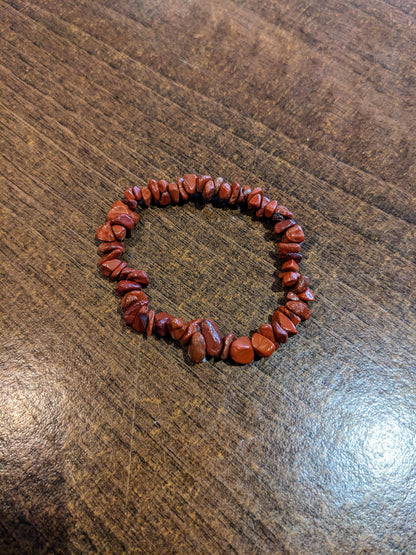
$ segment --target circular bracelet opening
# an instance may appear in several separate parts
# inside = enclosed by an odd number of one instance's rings
[[[238,364],[249,364],[257,357],[269,357],[291,336],[297,334],[297,326],[301,321],[309,319],[310,313],[307,303],[314,300],[308,277],[300,273],[299,264],[302,260],[301,245],[304,240],[303,230],[295,221],[290,210],[265,195],[261,188],[242,187],[236,182],[229,184],[222,178],[213,179],[209,176],[188,174],[174,182],[150,180],[146,187],[126,189],[122,200],[116,201],[109,210],[106,222],[97,230],[97,238],[101,243],[98,248],[100,255],[99,265],[104,276],[117,282],[116,292],[122,297],[121,305],[125,322],[138,332],[150,336],[170,337],[186,348],[192,362],[201,362],[210,357],[224,360],[229,359]],[[152,205],[163,207],[170,205],[182,205],[192,199],[197,203],[211,203],[215,206],[239,207],[256,218],[267,222],[273,231],[280,239],[277,246],[277,255],[283,261],[279,275],[286,292],[284,302],[255,327],[255,331],[238,337],[231,331],[223,335],[214,320],[205,316],[185,320],[164,310],[156,312],[149,307],[149,298],[143,290],[150,282],[145,270],[132,268],[122,258],[125,252],[123,241],[131,235],[140,218],[136,212],[137,208],[144,210]],[[250,248],[241,254],[241,245],[232,243],[235,231],[228,227],[222,234],[222,239],[234,250],[234,258],[231,262],[235,267],[241,257],[244,278],[244,262],[253,254]],[[221,233],[215,234],[211,223],[203,231],[209,236],[204,245],[208,250],[221,239]],[[264,286],[266,257],[262,255],[261,277],[255,279]],[[195,266],[192,249],[189,254],[192,270]],[[189,218],[188,225],[191,226],[192,218],[187,210],[183,215]],[[201,225],[195,224],[196,229],[201,233]],[[234,216],[233,224],[241,225]],[[159,298],[167,298],[165,291]],[[257,238],[254,245],[262,244]],[[184,230],[184,240],[188,236]]]
[[[163,310],[189,320],[195,315],[211,318],[216,321],[220,329],[228,330],[238,335],[254,330],[269,308],[282,298],[283,290],[279,279],[279,294],[272,290],[276,279],[276,261],[271,256],[275,246],[272,240],[272,223],[264,225],[238,209],[234,210],[209,204],[200,205],[189,202],[183,206],[151,207],[144,213],[132,237],[124,242],[129,260],[134,261],[134,266],[144,268],[151,280],[150,303],[156,312]]]

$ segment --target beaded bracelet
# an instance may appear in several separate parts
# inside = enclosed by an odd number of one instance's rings
[[[194,362],[203,362],[207,356],[231,360],[239,364],[250,364],[255,356],[268,357],[291,336],[297,334],[296,326],[302,321],[310,318],[310,311],[306,303],[314,300],[314,295],[309,286],[309,278],[299,273],[299,263],[302,259],[300,252],[304,236],[301,226],[296,223],[291,212],[285,207],[266,197],[260,187],[252,188],[235,183],[230,184],[220,177],[214,180],[211,176],[188,174],[171,184],[164,180],[157,181],[153,179],[143,188],[135,187],[126,189],[123,200],[115,201],[107,215],[107,220],[98,230],[96,236],[101,243],[98,248],[101,257],[98,263],[103,275],[113,281],[118,280],[116,291],[122,297],[121,305],[125,322],[136,330],[149,336],[154,333],[162,337],[167,335],[187,346],[190,359]],[[152,204],[163,206],[182,203],[189,199],[201,196],[206,203],[216,198],[225,204],[245,207],[259,218],[270,219],[274,224],[274,232],[282,236],[278,246],[278,253],[283,262],[279,275],[286,290],[286,302],[274,311],[270,323],[264,323],[251,337],[245,336],[237,337],[231,332],[223,337],[214,321],[200,318],[188,322],[164,312],[156,313],[149,309],[149,299],[141,289],[149,284],[149,279],[144,271],[131,268],[120,258],[124,251],[123,240],[128,237],[139,220],[139,215],[135,213],[137,207],[147,208]]]

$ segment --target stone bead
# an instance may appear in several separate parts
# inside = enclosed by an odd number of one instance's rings
[[[285,239],[290,242],[296,243],[300,243],[304,241],[305,237],[304,238],[304,233],[300,225],[296,225],[286,230],[284,235],[284,239]]]
[[[137,224],[140,218],[138,214],[129,209],[122,201],[118,200],[112,206],[109,211],[107,215],[107,221],[110,221],[121,214],[126,214],[132,219],[135,224]]]
[[[219,190],[219,197],[221,200],[228,201],[231,195],[231,185],[228,183],[222,183],[222,184]]]
[[[192,174],[188,174],[183,177],[183,186],[186,192],[190,195],[194,194],[196,190],[196,175]]]
[[[300,301],[288,301],[285,305],[286,307],[300,318],[303,320],[306,320],[310,318],[310,311],[308,307],[304,302]]]
[[[122,261],[118,259],[111,259],[107,261],[106,261],[101,264],[101,270],[102,274],[106,277],[110,276],[115,269],[122,264]]]
[[[143,286],[147,286],[149,283],[149,279],[146,273],[142,270],[138,270],[132,269],[127,276],[126,280],[133,281],[139,283]]]
[[[236,203],[238,199],[239,194],[241,189],[241,187],[237,182],[233,182],[231,186],[231,194],[228,202],[232,205]]]
[[[127,234],[126,228],[124,226],[120,225],[113,225],[112,228],[115,238],[117,238],[118,241],[123,241],[125,238]]]
[[[123,253],[125,249],[123,244],[124,243],[112,241],[114,242],[104,242],[99,245],[98,249],[99,253],[101,253],[105,254],[110,252],[116,249],[120,249]]]
[[[112,281],[116,281],[114,280],[118,279],[120,272],[127,266],[127,262],[125,262],[123,261],[118,267],[114,269],[114,271],[110,274],[109,279]]]
[[[217,196],[219,192],[220,188],[224,181],[225,180],[221,177],[217,177],[214,181],[214,196]]]
[[[107,261],[112,259],[116,259],[120,257],[123,252],[123,250],[119,249],[114,249],[99,259],[98,264],[99,265],[100,265]]]
[[[138,203],[136,200],[134,200],[123,198],[122,201],[129,209],[133,211],[137,209]]]
[[[132,189],[134,195],[136,200],[139,202],[142,200],[142,194],[141,190],[138,186],[134,186]]]
[[[158,188],[161,195],[166,192],[168,191],[168,182],[165,180],[159,180],[157,183]]]
[[[215,193],[215,186],[213,181],[211,180],[210,180],[205,183],[202,195],[205,201],[208,202],[212,199]]]
[[[293,286],[297,281],[300,276],[300,274],[296,272],[283,272],[282,282],[283,286],[287,288]]]
[[[259,208],[256,212],[256,216],[257,218],[261,218],[264,216],[264,212],[265,208],[270,201],[270,199],[266,197],[263,197]]]
[[[148,304],[144,301],[135,301],[128,306],[124,311],[123,317],[127,325],[133,325],[135,319],[138,313],[147,314],[148,310]]]
[[[146,328],[146,334],[148,338],[151,334],[152,334],[153,330],[155,313],[152,309],[148,313],[148,320]]]
[[[278,251],[279,255],[281,255],[289,253],[299,253],[301,249],[301,245],[297,243],[291,243],[281,242],[279,243],[278,244]]]
[[[296,335],[297,331],[296,327],[289,317],[287,316],[282,312],[278,310],[276,310],[273,314],[273,322],[277,322],[281,327],[284,330],[289,334],[287,335]]]
[[[241,205],[246,203],[249,196],[252,192],[252,190],[250,186],[243,186],[245,187],[241,187],[239,196],[237,202]]]
[[[315,297],[311,289],[307,288],[306,291],[304,291],[298,294],[298,298],[303,301],[314,301],[315,299]],[[289,299],[292,300],[298,300],[296,299]]]
[[[185,201],[187,200],[189,196],[184,187],[183,182],[183,178],[178,178],[177,183],[180,195],[183,201]]]
[[[119,276],[119,280],[127,280],[127,276],[130,275],[128,274],[134,271],[134,269],[127,266],[123,268]],[[133,281],[135,280],[130,280]]]
[[[301,322],[301,318],[295,314],[285,306],[281,306],[277,309],[280,311],[288,317],[294,324],[296,326]]]
[[[159,205],[162,206],[166,206],[171,203],[171,198],[168,192],[166,191],[162,193],[159,201]]]
[[[276,212],[283,216],[287,218],[291,218],[293,217],[293,213],[286,207],[282,205],[279,205],[276,207],[275,214]]]
[[[231,333],[228,333],[224,338],[223,343],[223,348],[220,357],[222,360],[226,360],[228,358],[231,344],[236,338],[235,334]]]
[[[127,188],[124,192],[124,197],[128,200],[136,200],[134,193],[132,188]]]
[[[254,359],[254,350],[251,343],[249,337],[241,336],[231,343],[230,350],[230,356],[233,361],[239,364],[247,364],[251,363]]]
[[[272,322],[272,327],[275,339],[278,343],[286,343],[288,339],[288,335],[287,331],[283,329],[277,320]]]
[[[257,195],[258,194],[260,194],[261,197],[263,197],[263,191],[261,187],[256,187],[253,189],[247,194],[247,202],[249,202],[251,198]]]
[[[275,200],[271,201],[266,205],[266,206],[264,210],[264,216],[267,218],[271,218],[273,215],[277,206],[277,201]]]
[[[116,225],[120,225],[124,227],[130,232],[134,229],[134,222],[132,218],[126,214],[119,214],[119,215],[109,221],[112,226]]]
[[[147,187],[151,193],[153,201],[156,205],[159,201],[160,197],[160,192],[156,179],[152,179],[148,182]]]
[[[302,258],[303,258],[301,254],[299,253],[295,253],[292,252],[288,253],[283,253],[279,255],[281,259],[285,261],[292,260],[296,261],[297,262],[301,262]]]
[[[136,315],[136,316],[133,323],[133,328],[140,333],[144,333],[146,330],[148,319],[147,312],[143,313],[139,311]]]
[[[205,183],[206,183],[212,179],[211,176],[204,175],[200,176],[202,175],[198,176],[197,175],[196,184],[196,191],[201,194],[202,194],[204,187]],[[221,179],[223,178],[218,178]]]
[[[244,188],[243,186],[243,195],[244,197],[243,202],[247,202],[247,205],[251,200],[258,195],[260,196],[260,200],[259,205],[261,204],[261,200],[263,196],[263,192],[261,188],[260,187],[256,187],[253,189],[250,188],[250,186],[245,186]],[[247,187],[248,189],[246,193],[245,194],[244,190]],[[257,204],[257,202],[254,203]]]
[[[135,303],[148,304],[149,301],[148,298],[144,292],[140,290],[136,290],[134,291],[128,292],[127,294],[123,296],[121,303],[122,310],[123,310],[127,309],[130,305]]]
[[[292,289],[292,291],[296,294],[302,293],[308,289],[310,282],[309,277],[305,275],[301,275],[296,283],[296,284]]]
[[[299,270],[299,266],[296,262],[295,260],[291,259],[283,263],[281,269],[284,271],[289,271],[298,272]]]
[[[247,206],[249,210],[256,210],[260,207],[262,199],[261,195],[259,194],[255,194],[257,195],[250,196],[247,203]]]
[[[296,301],[300,300],[299,299],[299,297],[292,291],[288,291],[286,295],[287,300]]]
[[[221,352],[223,344],[223,340],[220,332],[217,326],[214,321],[207,319],[203,319],[200,325],[202,334],[203,334],[206,344],[206,353],[210,356],[218,357]]]
[[[186,325],[182,318],[175,318],[173,317],[168,320],[167,325],[168,330],[171,336],[174,340],[180,340],[182,336],[185,334]]]
[[[276,223],[274,227],[274,233],[279,234],[291,227],[297,224],[296,223],[295,221],[291,219],[286,219]]]
[[[148,207],[150,206],[152,199],[152,194],[148,187],[143,187],[141,190],[142,195],[142,199],[145,206]]]
[[[101,241],[110,242],[115,242],[116,238],[111,227],[111,225],[109,222],[105,222],[97,231],[96,236],[97,239]]]
[[[169,320],[171,317],[171,315],[165,312],[161,312],[157,314],[155,314],[154,321],[154,327],[155,333],[156,333],[162,337],[165,337],[168,331],[167,328],[167,324]]]
[[[195,332],[191,337],[189,342],[188,353],[192,361],[196,363],[202,362],[204,360],[206,353],[206,345],[204,337],[201,332]]]
[[[276,350],[274,342],[273,342],[260,333],[254,333],[251,338],[251,342],[255,352],[258,356],[263,357],[269,357]]]
[[[181,339],[182,345],[186,345],[189,341],[191,336],[195,333],[201,331],[200,327],[201,321],[202,323],[202,318],[198,318],[193,320],[187,324],[185,333],[184,334]]]
[[[123,317],[127,325],[133,325],[135,319],[137,315],[141,309],[143,305],[142,304],[138,302],[134,302],[127,307],[124,312]]]
[[[170,183],[168,186],[168,190],[173,203],[177,204],[178,202],[179,204],[180,196],[178,186],[176,183]]]
[[[123,295],[131,291],[136,290],[141,290],[141,285],[135,282],[130,281],[126,280],[120,280],[118,284],[117,283],[116,291],[119,295]]]
[[[264,324],[259,327],[258,332],[259,333],[274,343],[276,350],[278,347],[278,343],[276,340],[272,325],[268,323]]]

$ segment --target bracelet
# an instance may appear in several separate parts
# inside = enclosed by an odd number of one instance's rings
[[[255,356],[268,357],[291,336],[297,334],[297,324],[310,318],[310,311],[306,303],[314,300],[309,278],[299,273],[299,264],[302,259],[300,252],[304,236],[301,226],[296,223],[290,210],[265,196],[260,186],[253,189],[235,182],[230,185],[221,177],[214,179],[206,175],[187,174],[171,184],[164,180],[157,181],[153,179],[143,188],[135,187],[126,189],[122,200],[117,200],[111,207],[107,215],[107,220],[98,230],[96,236],[100,243],[98,250],[101,257],[98,263],[103,275],[118,283],[115,291],[122,297],[121,306],[125,322],[136,330],[149,336],[154,333],[162,337],[170,336],[187,348],[190,359],[196,363],[204,361],[209,356],[225,360],[229,358],[237,364],[250,364]],[[274,311],[269,323],[263,323],[251,337],[246,336],[236,337],[232,332],[222,336],[215,322],[209,319],[195,319],[189,322],[164,312],[157,313],[149,309],[149,299],[142,289],[150,283],[145,271],[132,268],[120,259],[125,250],[123,242],[125,238],[131,236],[134,227],[139,221],[139,215],[135,213],[137,207],[147,208],[152,204],[162,206],[185,203],[189,198],[202,198],[206,203],[216,199],[220,204],[243,207],[255,213],[256,217],[274,222],[274,232],[281,237],[278,247],[278,253],[283,262],[279,275],[286,290],[286,302]]]

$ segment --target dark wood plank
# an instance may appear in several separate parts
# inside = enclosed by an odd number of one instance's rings
[[[1,229],[0,548],[1,553],[410,553],[415,551],[415,414],[416,322],[414,277],[416,248],[415,143],[415,9],[405,0],[260,2],[170,2],[11,0],[0,4],[0,209]],[[192,170],[258,186],[293,209],[306,234],[303,269],[312,279],[317,298],[311,319],[299,326],[299,334],[270,357],[242,369],[219,361],[193,366],[182,349],[170,341],[142,337],[124,326],[113,286],[99,275],[94,235],[112,202],[129,186],[141,186],[151,177],[173,179]],[[149,272],[151,305],[186,318],[212,316],[223,330],[244,334],[259,327],[282,298],[270,228],[235,210],[189,204],[182,207],[152,208],[144,213],[134,237],[126,241],[128,259]]]

